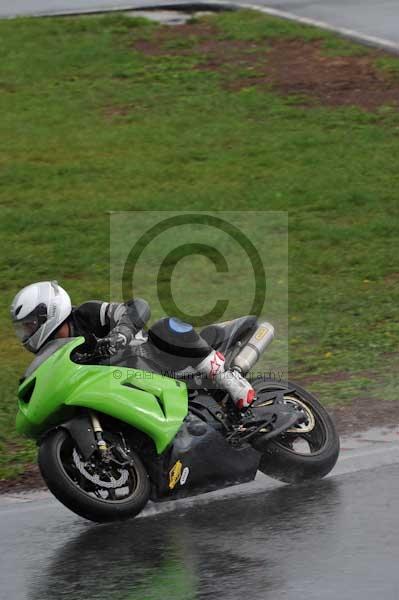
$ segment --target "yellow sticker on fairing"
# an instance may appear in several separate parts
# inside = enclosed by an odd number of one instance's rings
[[[170,471],[169,474],[169,489],[173,489],[176,485],[180,479],[182,472],[183,466],[181,461],[177,461]]]

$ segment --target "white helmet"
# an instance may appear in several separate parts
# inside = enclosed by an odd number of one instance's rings
[[[34,353],[38,352],[51,335],[67,318],[71,313],[72,307],[70,298],[66,291],[55,281],[46,281],[32,284],[25,287],[15,296],[11,306],[11,316],[17,336],[28,350]]]

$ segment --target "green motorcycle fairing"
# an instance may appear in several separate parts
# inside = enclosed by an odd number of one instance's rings
[[[188,412],[188,395],[186,385],[180,381],[155,373],[118,366],[77,364],[71,360],[70,356],[73,350],[84,342],[84,338],[79,337],[56,350],[25,379],[18,389],[19,408],[16,420],[17,431],[21,434],[37,439],[50,428],[61,424],[75,413],[78,408],[84,408],[108,415],[126,423],[147,434],[153,441],[159,455],[172,443]]]

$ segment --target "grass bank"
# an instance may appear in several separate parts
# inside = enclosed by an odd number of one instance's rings
[[[274,210],[289,211],[289,261],[290,375],[306,381],[326,404],[344,403],[358,397],[397,400],[399,323],[398,311],[399,125],[399,61],[385,54],[340,40],[333,35],[250,12],[219,14],[173,30],[121,15],[54,19],[22,19],[0,22],[0,187],[2,256],[1,271],[0,357],[2,366],[0,393],[0,479],[16,475],[33,458],[34,448],[14,435],[15,392],[19,375],[30,358],[15,342],[8,318],[8,306],[16,291],[30,281],[55,278],[70,291],[74,302],[108,297],[108,210]]]

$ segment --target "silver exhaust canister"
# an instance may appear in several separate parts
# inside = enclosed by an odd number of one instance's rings
[[[232,367],[240,370],[244,374],[248,373],[258,360],[261,354],[265,351],[267,347],[274,339],[274,326],[267,322],[259,324],[258,328],[244,347],[234,359],[233,362]]]

